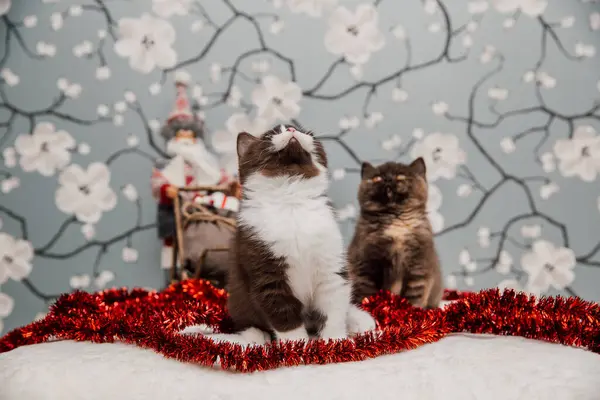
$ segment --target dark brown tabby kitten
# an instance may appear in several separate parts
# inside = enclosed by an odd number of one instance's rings
[[[432,230],[427,214],[426,207],[428,195],[428,186],[426,180],[426,167],[423,158],[418,158],[409,165],[399,163],[389,162],[376,167],[366,162],[362,166],[358,198],[360,206],[360,216],[357,222],[354,236],[348,251],[350,277],[353,283],[353,301],[358,304],[363,298],[374,294],[382,289],[403,296],[412,304],[419,307],[430,308],[438,307],[443,293],[443,288],[439,260],[435,249]]]

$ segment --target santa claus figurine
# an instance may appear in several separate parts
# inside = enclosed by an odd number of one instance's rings
[[[228,183],[230,177],[220,168],[218,159],[206,149],[204,142],[204,123],[195,116],[191,109],[187,94],[187,85],[181,81],[176,82],[177,96],[175,106],[166,123],[161,130],[161,136],[166,140],[166,152],[173,158],[166,160],[159,160],[153,170],[151,181],[153,195],[158,203],[158,213],[157,217],[158,233],[163,242],[162,258],[161,262],[162,268],[171,268],[173,260],[173,248],[176,232],[175,228],[174,199],[178,194],[178,188],[185,186],[218,185]]]

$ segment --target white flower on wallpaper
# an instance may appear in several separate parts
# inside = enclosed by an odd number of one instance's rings
[[[492,3],[496,10],[502,13],[509,13],[513,14],[519,12],[531,17],[536,17],[542,14],[545,10],[548,4],[546,0],[492,0]]]
[[[479,58],[480,62],[483,64],[487,64],[491,62],[497,54],[497,51],[495,47],[491,45],[486,45],[483,50]]]
[[[502,250],[499,255],[497,264],[494,267],[496,271],[500,274],[505,275],[509,273],[513,264],[513,259],[511,255],[506,250]]]
[[[98,289],[104,289],[107,285],[107,284],[111,282],[115,279],[115,275],[112,271],[106,270],[102,270],[94,280],[94,286]]]
[[[488,2],[485,0],[479,0],[477,1],[470,1],[467,6],[467,10],[469,14],[482,14],[486,12],[488,10],[489,6]]]
[[[89,55],[94,51],[92,43],[88,40],[85,40],[79,44],[75,45],[72,50],[74,55],[79,58],[81,58]]]
[[[138,200],[139,196],[138,192],[135,186],[129,183],[122,187],[122,193],[126,199],[132,202],[136,202]]]
[[[55,45],[51,43],[49,43],[42,41],[40,41],[36,43],[36,51],[40,56],[47,57],[53,57],[56,55],[57,49]]]
[[[348,204],[335,210],[335,215],[338,221],[341,222],[347,221],[356,217],[357,211],[356,207],[352,204]]]
[[[534,78],[538,84],[542,87],[546,89],[553,89],[555,88],[557,84],[557,79],[552,76],[545,71],[541,71],[536,74]]]
[[[338,181],[344,179],[346,175],[346,170],[343,168],[337,168],[336,170],[335,168],[331,174],[331,178],[336,181]]]
[[[7,14],[11,7],[11,1],[13,0],[0,0],[0,16]],[[1,328],[0,330],[1,332]]]
[[[421,140],[425,135],[425,131],[421,128],[414,128],[412,132],[412,137],[418,140]]]
[[[541,227],[538,223],[533,225],[523,225],[520,230],[521,236],[525,238],[532,239],[539,238],[542,232]]]
[[[379,112],[380,111],[376,111],[374,112],[370,112],[365,119],[365,127],[368,129],[373,129],[383,121],[384,117],[383,113]]]
[[[589,15],[589,25],[591,30],[593,31],[600,30],[600,12],[595,12]]]
[[[433,113],[437,116],[441,116],[446,114],[449,110],[449,106],[446,102],[442,101],[437,101],[439,102],[434,102],[432,105],[432,109]]]
[[[409,96],[408,92],[404,89],[400,87],[395,87],[392,91],[392,101],[402,103],[407,101],[409,97]]]
[[[11,69],[7,68],[3,68],[0,72],[0,78],[9,86],[15,86],[19,84],[20,82],[20,77],[14,73]]]
[[[79,154],[84,155],[88,155],[91,151],[91,147],[88,143],[82,142],[77,146],[77,150]]]
[[[194,85],[192,89],[192,97],[198,104],[202,106],[208,103],[208,99],[205,95],[203,87],[200,85]]]
[[[224,130],[217,131],[213,134],[211,143],[214,150],[222,154],[232,153],[236,151],[236,142],[238,133],[242,132],[246,132],[251,134],[257,136],[267,131],[270,127],[265,119],[259,117],[255,118],[251,118],[248,114],[242,113],[234,113],[227,119]]]
[[[64,19],[61,13],[60,12],[56,12],[51,14],[50,18],[51,28],[56,31],[61,30],[64,24]]]
[[[14,280],[19,281],[28,276],[32,269],[32,261],[34,254],[33,246],[29,241],[15,238],[7,233],[0,232],[0,285],[6,282],[9,278]]]
[[[555,158],[554,154],[550,152],[546,152],[540,156],[539,160],[542,164],[542,168],[547,174],[556,170],[556,165]]]
[[[17,176],[12,176],[8,178],[3,180],[2,181],[0,185],[0,190],[5,194],[9,193],[20,186],[20,180]]]
[[[338,125],[341,129],[346,130],[355,129],[359,127],[360,125],[360,119],[356,116],[343,116],[339,121]]]
[[[488,90],[488,97],[493,100],[500,101],[506,100],[508,98],[508,94],[509,94],[508,90],[503,88],[497,87],[493,87]]]
[[[255,72],[261,74],[268,72],[271,66],[269,61],[264,59],[260,60],[254,61],[251,64],[251,69]]]
[[[12,312],[14,308],[14,299],[10,296],[4,293],[0,292],[0,335],[3,331],[4,327],[3,319],[9,316]]]
[[[463,183],[464,184],[460,184],[457,189],[457,196],[464,198],[465,198],[471,195],[473,187],[469,184]]]
[[[136,263],[139,257],[139,253],[137,249],[127,246],[122,249],[122,260],[127,263]]]
[[[222,167],[229,173],[237,173],[238,167],[236,148],[236,142],[238,133],[243,132],[247,132],[253,135],[260,135],[271,127],[264,118],[258,117],[252,118],[247,114],[241,112],[232,114],[227,120],[225,125],[225,129],[219,130],[212,134],[211,143],[212,147],[220,156]]]
[[[556,141],[553,149],[555,154],[559,161],[558,169],[563,176],[568,177],[577,176],[584,181],[591,182],[595,180],[600,171],[600,137],[592,126],[586,125],[575,128],[572,139],[560,139]]]
[[[293,13],[303,13],[308,15],[312,17],[321,17],[324,11],[326,11],[336,5],[338,0],[287,0],[288,6]]]
[[[407,36],[406,29],[400,24],[398,24],[393,27],[391,31],[393,36],[397,39],[401,41],[402,41],[406,40]]]
[[[460,148],[458,139],[454,134],[434,132],[428,135],[422,140],[416,143],[411,150],[411,158],[423,157],[425,161],[427,169],[427,180],[434,181],[440,178],[453,179],[456,175],[456,168],[466,162],[466,153]]]
[[[72,276],[69,280],[69,284],[71,288],[76,289],[84,289],[90,286],[91,281],[91,277],[87,274],[84,274],[80,275],[76,275]]]
[[[275,19],[270,26],[269,30],[270,30],[270,34],[277,35],[284,29],[285,23],[282,19],[278,18],[275,18]]]
[[[4,163],[5,167],[10,168],[14,168],[16,165],[16,152],[14,148],[12,147],[6,147],[2,152],[2,156],[4,160]]]
[[[444,218],[442,214],[438,211],[441,206],[442,202],[442,191],[436,186],[431,184],[429,185],[428,198],[426,208],[433,232],[436,233],[442,230],[444,226]]]
[[[32,28],[36,26],[38,21],[37,16],[33,15],[29,15],[23,18],[23,26],[25,26],[27,28]]]
[[[73,83],[69,81],[65,78],[59,78],[57,81],[57,87],[66,97],[70,98],[75,99],[79,97],[82,91],[82,86],[77,83]]]
[[[402,140],[400,136],[398,134],[394,134],[387,139],[382,141],[381,144],[381,148],[386,151],[390,151],[399,149],[402,144]]]
[[[193,22],[190,27],[190,31],[194,33],[198,33],[199,32],[203,29],[205,25],[204,21],[199,19]]]
[[[110,111],[107,105],[103,104],[101,104],[97,106],[96,113],[97,111],[98,116],[103,117],[104,117],[108,116]]]
[[[504,291],[506,289],[511,289],[515,291],[516,292],[523,292],[525,291],[521,284],[515,279],[505,279],[498,283],[497,287],[500,291]]]
[[[590,58],[594,57],[596,53],[596,49],[594,45],[592,44],[585,44],[580,42],[575,44],[574,52],[577,57],[584,58]]]
[[[75,4],[77,5],[74,5],[70,6],[68,11],[70,16],[77,17],[81,16],[83,12],[83,9],[81,5]]]
[[[385,42],[385,38],[378,26],[378,13],[376,8],[369,4],[360,4],[354,12],[342,6],[337,8],[331,15],[329,19],[329,29],[325,35],[324,41],[326,49],[334,55],[343,55],[346,61],[352,64],[365,64],[370,58],[372,53],[381,50],[384,46]]]
[[[287,121],[298,116],[301,110],[299,103],[302,98],[302,91],[300,87],[297,83],[289,81],[284,81],[274,75],[270,75],[264,77],[260,85],[256,87],[252,93],[252,100],[258,109],[258,116],[269,122],[269,124],[279,120],[283,121]]]
[[[64,130],[56,130],[56,127],[51,122],[41,122],[36,125],[32,134],[20,134],[15,141],[15,148],[20,157],[19,162],[24,171],[29,172],[36,171],[45,176],[50,176],[68,165],[71,159],[71,150],[75,148],[76,143],[72,136]]]
[[[222,76],[222,66],[218,63],[213,63],[210,65],[210,69],[209,71],[211,82],[216,83],[220,81]]]
[[[115,192],[109,187],[110,177],[110,171],[105,164],[96,162],[89,165],[86,171],[77,164],[70,165],[60,174],[59,179],[60,186],[56,192],[55,199],[57,207],[64,213],[74,215],[80,221],[84,223],[94,224],[100,220],[102,213],[113,209],[116,205],[117,200]]]
[[[511,137],[504,137],[500,142],[500,146],[503,152],[507,154],[509,154],[513,153],[516,149],[516,144],[513,138]]]
[[[153,0],[152,8],[153,12],[159,16],[164,18],[168,18],[174,15],[183,16],[188,14],[193,3],[193,0]]]
[[[549,181],[551,182],[546,183],[540,187],[540,197],[545,200],[549,199],[549,198],[560,190],[560,188],[555,182]]]
[[[147,74],[157,67],[162,69],[171,68],[177,63],[177,55],[175,51],[172,47],[175,41],[176,35],[175,30],[171,24],[165,20],[157,18],[145,13],[139,19],[131,18],[124,18],[119,20],[119,38],[115,44],[115,52],[120,56],[129,59],[129,64],[131,68],[142,73]]]
[[[458,261],[459,265],[461,265],[466,272],[474,272],[477,268],[477,262],[471,258],[471,256],[467,249],[462,249],[459,254]]]
[[[560,22],[560,26],[563,28],[572,28],[575,22],[575,17],[573,16],[567,16],[563,18],[562,18]]]
[[[126,142],[128,147],[133,148],[138,146],[140,141],[139,137],[133,134],[129,134],[126,140]]]
[[[490,227],[482,226],[478,229],[477,233],[478,243],[481,248],[487,248],[490,246],[491,242],[490,243],[491,237],[491,232],[489,228]]]
[[[537,240],[533,245],[531,251],[524,254],[521,259],[521,264],[522,268],[528,275],[527,289],[543,293],[547,291],[551,286],[557,289],[563,289],[574,281],[575,275],[573,270],[576,264],[576,258],[573,250],[565,247],[556,246],[552,243],[545,240]]]
[[[92,224],[86,223],[88,224],[83,224],[81,227],[81,232],[84,237],[87,241],[89,241],[96,235],[95,226]]]
[[[243,94],[240,88],[236,85],[232,86],[228,96],[226,102],[230,107],[236,108],[240,106],[242,98],[243,98]]]

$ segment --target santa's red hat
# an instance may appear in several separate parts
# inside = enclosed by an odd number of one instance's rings
[[[187,94],[187,84],[181,80],[177,80],[175,84],[176,84],[177,95],[176,96],[175,106],[173,110],[169,116],[167,122],[169,122],[175,119],[184,120],[188,120],[190,121],[194,119],[194,117]]]

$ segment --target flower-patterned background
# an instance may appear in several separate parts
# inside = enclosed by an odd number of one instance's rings
[[[346,240],[352,235],[360,161],[408,160],[420,155],[426,158],[431,191],[429,209],[448,286],[471,290],[491,286],[512,287],[539,294],[577,295],[592,300],[600,300],[600,64],[596,49],[600,43],[600,4],[594,0],[412,0],[408,1],[368,0],[77,0],[0,0],[0,219],[0,331],[6,331],[42,315],[56,294],[76,289],[96,290],[109,286],[163,287],[166,276],[159,266],[160,246],[155,230],[155,205],[150,195],[149,181],[153,160],[165,154],[157,131],[173,106],[175,76],[189,81],[191,94],[210,130],[206,142],[226,160],[231,160],[235,135],[240,129],[256,133],[280,121],[296,121],[318,132],[331,158],[331,193]]]

